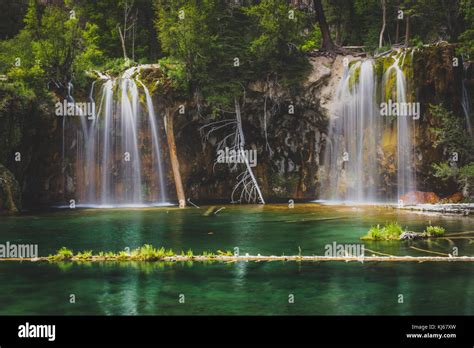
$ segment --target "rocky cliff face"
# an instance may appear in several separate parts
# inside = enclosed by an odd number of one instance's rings
[[[297,199],[318,199],[320,194],[319,170],[322,163],[329,118],[334,116],[334,97],[346,64],[358,58],[349,56],[338,56],[334,58],[321,56],[310,58],[312,69],[306,80],[300,88],[291,90],[266,82],[256,83],[248,89],[245,100],[241,102],[242,124],[247,149],[257,150],[257,165],[253,169],[266,201]],[[12,211],[19,208],[19,187],[23,193],[25,207],[42,206],[61,203],[68,204],[69,200],[77,197],[80,178],[76,178],[74,157],[83,145],[74,138],[78,128],[72,125],[79,120],[70,120],[66,132],[70,134],[65,145],[66,158],[62,160],[62,126],[59,118],[50,115],[38,121],[34,137],[22,139],[23,158],[28,158],[28,165],[16,168],[13,163],[9,168],[21,183],[18,187],[10,173],[3,168],[3,173],[8,176],[9,184],[0,184],[0,209]],[[185,114],[175,113],[174,124],[177,150],[186,198],[193,200],[217,200],[230,201],[232,191],[240,172],[230,170],[226,163],[217,163],[216,144],[229,134],[225,129],[214,132],[207,139],[202,127],[214,121],[212,109],[187,100]],[[423,191],[436,191],[430,165],[444,156],[432,148],[433,139],[429,129],[436,122],[427,111],[429,103],[445,103],[450,110],[460,111],[460,71],[452,68],[453,50],[451,46],[428,48],[414,57],[412,82],[416,99],[421,103],[423,121],[416,130],[417,154],[417,176],[419,189]],[[183,102],[172,99],[157,88],[154,93],[157,115],[162,118],[166,108],[175,108]],[[169,198],[176,199],[176,195],[165,136],[161,143]],[[389,186],[396,178],[390,171],[390,160],[382,156],[386,161],[387,174],[381,173]],[[394,135],[389,132],[384,136],[385,147],[393,150]],[[162,74],[150,73],[149,79],[162,78]],[[224,117],[231,119],[236,116],[230,111]],[[161,119],[160,132],[164,133]]]
[[[335,58],[317,57],[310,60],[313,69],[302,87],[298,90],[289,90],[277,85],[262,83],[252,85],[241,108],[247,148],[256,150],[258,163],[254,170],[257,180],[261,187],[263,195],[267,201],[295,199],[315,199],[318,195],[318,172],[332,96],[343,71],[342,57]],[[211,110],[202,110],[200,114],[193,108],[188,108],[186,114],[177,116],[175,123],[175,130],[182,174],[186,195],[192,199],[199,200],[219,199],[229,201],[233,187],[237,182],[238,171],[232,173],[226,164],[216,163],[217,157],[216,144],[229,134],[224,131],[213,133],[207,140],[204,133],[198,130],[212,120],[204,116]],[[231,112],[226,118],[230,119],[234,117]]]
[[[0,214],[15,214],[19,212],[21,208],[21,194],[20,187],[17,181],[11,172],[2,165],[0,163]]]

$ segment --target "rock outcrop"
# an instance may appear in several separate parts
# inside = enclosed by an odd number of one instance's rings
[[[19,212],[21,208],[21,194],[20,187],[17,181],[11,172],[7,168],[0,164],[0,214],[15,214]]]

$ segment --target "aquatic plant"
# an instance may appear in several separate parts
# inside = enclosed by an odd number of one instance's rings
[[[130,256],[127,252],[123,251],[120,251],[119,253],[115,255],[115,258],[118,260],[126,260],[130,258]]]
[[[382,230],[382,229],[379,224],[378,226],[373,226],[371,227],[366,235],[360,238],[362,240],[381,240]]]
[[[214,258],[216,255],[214,253],[206,251],[203,251],[202,256],[210,258]]]
[[[155,260],[159,258],[160,258],[163,253],[161,249],[159,250],[158,250],[151,245],[147,244],[146,244],[141,247],[135,250],[132,254],[132,258],[142,260],[148,261],[149,260]]]
[[[115,253],[110,251],[111,252],[106,252],[105,255],[106,260],[108,258],[115,258],[116,256],[116,254]]]
[[[74,256],[76,259],[83,260],[87,260],[91,258],[92,258],[93,254],[92,255],[92,250],[86,250],[88,251],[79,252]]]
[[[445,231],[445,230],[443,227],[439,226],[433,226],[429,225],[431,226],[427,226],[424,232],[427,236],[440,236],[444,235]]]
[[[396,221],[391,223],[387,223],[383,228],[379,225],[371,227],[368,232],[365,236],[361,237],[361,240],[371,240],[375,241],[386,240],[400,240],[400,236],[403,232],[402,228]]]
[[[72,258],[74,256],[73,251],[65,247],[63,247],[59,249],[55,255],[49,255],[48,258],[52,260],[58,261],[63,260],[68,260]]]
[[[226,250],[228,251],[225,251],[217,250],[217,254],[220,256],[233,256],[233,255],[232,251]]]

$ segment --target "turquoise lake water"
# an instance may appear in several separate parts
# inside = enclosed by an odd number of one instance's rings
[[[301,262],[175,263],[90,263],[0,262],[0,314],[34,314],[177,315],[339,315],[343,314],[386,315],[430,314],[434,315],[457,314],[474,314],[474,266],[470,263],[323,263]],[[176,251],[191,249],[195,252],[239,249],[240,254],[295,255],[301,250],[303,255],[323,255],[327,243],[362,243],[359,238],[374,224],[396,221],[410,230],[421,231],[429,224],[445,226],[447,233],[473,230],[474,218],[420,214],[387,208],[324,206],[316,204],[300,204],[291,209],[286,205],[248,206],[228,205],[217,214],[203,215],[208,207],[179,209],[167,207],[143,209],[86,209],[64,210],[13,217],[0,217],[0,243],[37,244],[40,256],[46,256],[65,246],[73,250],[116,251],[135,248],[146,243],[171,248]],[[410,246],[451,254],[453,247],[457,247],[460,255],[474,255],[474,244],[467,239],[452,240],[364,242],[366,248],[390,254],[426,256],[423,252],[412,250]],[[70,303],[70,294],[75,294],[76,303]],[[291,296],[295,303],[288,303]]]

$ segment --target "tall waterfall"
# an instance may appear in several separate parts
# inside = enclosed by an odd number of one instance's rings
[[[96,114],[89,119],[81,116],[81,127],[78,133],[78,149],[76,163],[76,173],[77,183],[81,204],[97,206],[160,204],[165,203],[167,198],[165,181],[165,174],[162,156],[162,129],[158,121],[150,93],[146,85],[136,78],[132,78],[135,70],[130,68],[119,78],[105,80],[100,88],[97,100]],[[92,85],[89,100],[93,101],[96,82]]]
[[[328,186],[329,190],[327,199],[344,199],[350,201],[359,201],[374,200],[376,196],[375,189],[378,181],[376,155],[376,144],[379,136],[378,131],[381,120],[377,113],[377,107],[375,97],[376,85],[373,62],[369,60],[362,62],[357,62],[347,69],[336,92],[337,108],[335,117],[331,117],[325,157],[325,164],[329,170],[328,176]],[[359,75],[359,81],[355,81],[356,71]]]
[[[397,133],[397,197],[399,201],[403,195],[415,189],[415,181],[413,165],[414,159],[414,119],[404,115],[400,115],[396,117]],[[395,55],[393,64],[385,71],[383,79],[384,95],[391,94],[399,104],[407,102],[407,83],[403,72],[400,67],[404,62],[407,53]],[[395,91],[390,91],[390,85],[386,82],[390,78],[392,74],[395,75]]]
[[[382,78],[377,78],[375,60],[369,59],[355,62],[347,67],[336,91],[333,113],[330,118],[322,172],[322,199],[362,203],[398,200],[403,195],[415,189],[413,139],[414,135],[413,118],[405,116],[391,117],[381,116],[381,102],[387,102],[386,97],[397,103],[407,103],[407,84],[402,68],[405,53],[401,53],[386,59],[393,59],[393,63],[383,73]],[[396,149],[390,154],[383,144],[391,134],[396,134]],[[387,182],[388,171],[393,166],[396,171],[396,189]]]

